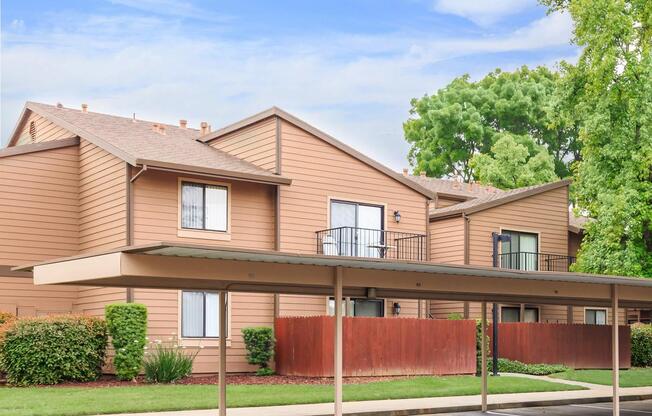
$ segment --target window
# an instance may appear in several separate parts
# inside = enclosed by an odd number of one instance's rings
[[[182,182],[181,187],[181,228],[191,229],[217,231],[227,231],[228,217],[228,192],[227,187],[215,185],[198,183]]]
[[[607,313],[606,309],[585,309],[585,324],[598,325],[603,325],[607,324]]]
[[[383,317],[384,315],[385,304],[383,299],[351,298],[349,303],[352,316],[375,317]],[[330,297],[328,301],[328,314],[332,316],[335,312],[335,302],[333,297]],[[343,315],[347,315],[345,299],[343,299],[341,305]]]
[[[193,338],[215,338],[220,336],[219,331],[219,310],[218,301],[219,297],[218,293],[199,291],[182,291],[181,329],[182,337]]]
[[[521,322],[521,306],[501,306],[501,322]],[[534,323],[539,322],[539,308],[535,307],[530,307],[526,306],[524,309],[524,316],[523,322]]]
[[[502,241],[501,246],[501,267],[510,269],[538,271],[538,235],[533,233],[529,233],[504,230],[501,234],[506,234],[511,236],[511,241]]]

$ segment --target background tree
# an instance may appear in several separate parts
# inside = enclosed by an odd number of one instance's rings
[[[562,64],[564,79],[559,94],[561,118],[577,118],[580,122],[579,139],[582,145],[582,161],[577,165],[575,193],[578,203],[594,220],[587,224],[585,237],[579,253],[576,269],[588,272],[652,277],[652,6],[652,2],[645,0],[541,0],[552,11],[569,12],[575,22],[574,43],[584,48],[576,65]]]
[[[537,144],[544,146],[553,158],[556,176],[563,177],[570,176],[569,165],[580,157],[577,140],[577,129],[571,118],[563,119],[554,116],[557,111],[558,102],[553,100],[560,76],[544,67],[531,70],[525,66],[513,72],[503,72],[497,69],[478,82],[471,82],[468,74],[456,79],[433,95],[411,100],[411,118],[404,123],[405,138],[412,145],[407,158],[416,171],[425,171],[431,177],[458,176],[467,181],[475,179],[475,168],[469,163],[476,153],[488,154],[502,133],[509,133],[520,136],[527,135]]]
[[[476,180],[484,184],[491,185],[503,189],[512,189],[554,181],[558,179],[555,173],[555,167],[553,159],[544,146],[535,143],[529,135],[517,136],[507,133],[499,133],[499,138],[492,147],[489,154],[475,154],[470,161],[470,166],[474,170]]]

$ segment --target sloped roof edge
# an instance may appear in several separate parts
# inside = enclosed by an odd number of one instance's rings
[[[376,161],[338,140],[332,136],[322,131],[293,115],[277,107],[273,107],[266,110],[229,125],[203,136],[197,139],[205,143],[218,139],[223,136],[246,127],[252,124],[270,117],[276,116],[304,130],[353,157],[370,166],[408,187],[430,199],[434,199],[434,192],[416,183],[403,175]]]
[[[508,193],[495,198],[484,201],[480,198],[472,200],[477,202],[476,204],[468,207],[460,207],[456,209],[454,205],[449,209],[442,209],[440,213],[436,211],[430,213],[430,219],[441,219],[464,214],[471,214],[508,203],[512,202],[548,191],[567,186],[572,182],[567,179],[541,185],[515,193]]]

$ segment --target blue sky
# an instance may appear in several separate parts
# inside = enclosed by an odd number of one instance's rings
[[[410,99],[433,93],[456,77],[468,72],[475,79],[498,67],[509,70],[524,64],[552,66],[561,59],[574,61],[579,53],[570,43],[572,24],[567,15],[546,15],[544,8],[531,0],[423,0],[272,1],[114,0],[74,1],[3,0],[1,4],[1,102],[2,142],[6,142],[26,99],[78,108],[81,103],[88,103],[90,110],[129,116],[135,112],[138,118],[173,123],[184,117],[193,126],[206,119],[215,129],[276,104],[393,168],[407,167],[407,144],[403,141],[402,124],[408,117]]]

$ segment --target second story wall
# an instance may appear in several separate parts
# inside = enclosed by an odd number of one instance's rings
[[[538,234],[538,252],[545,253],[558,254],[564,256],[568,253],[568,187],[564,186],[471,214],[469,226],[469,259],[471,265],[486,266],[492,266],[492,232],[500,232],[506,230]]]
[[[374,168],[298,127],[283,120],[281,124],[281,170],[283,175],[292,179],[292,186],[280,187],[280,250],[299,253],[314,254],[316,250],[316,231],[330,228],[329,209],[329,200],[334,199],[364,203],[383,205],[385,229],[390,230],[426,234],[427,220],[427,198]],[[393,213],[396,209],[401,212],[401,220],[398,225],[393,218]]]
[[[13,266],[78,254],[78,229],[79,217],[78,198],[79,188],[78,171],[79,167],[77,146],[68,147],[0,158],[0,258],[0,265]]]
[[[133,184],[133,220],[134,244],[141,244],[165,241],[176,241],[207,245],[216,245],[258,249],[273,249],[275,233],[275,187],[263,184],[196,177],[150,170],[141,175]],[[179,233],[180,177],[190,182],[223,184],[230,186],[230,230],[228,239],[222,237],[223,233],[207,231],[194,233]]]
[[[460,216],[430,222],[430,229],[429,233],[430,241],[430,262],[440,263],[464,264],[464,226],[464,217]]]
[[[211,142],[210,145],[249,162],[269,171],[276,172],[277,168],[277,148],[276,137],[277,121],[276,117],[270,117],[247,127],[237,130]]]
[[[75,136],[67,130],[61,127],[38,114],[32,112],[19,128],[18,136],[15,145],[21,145],[49,141]]]

